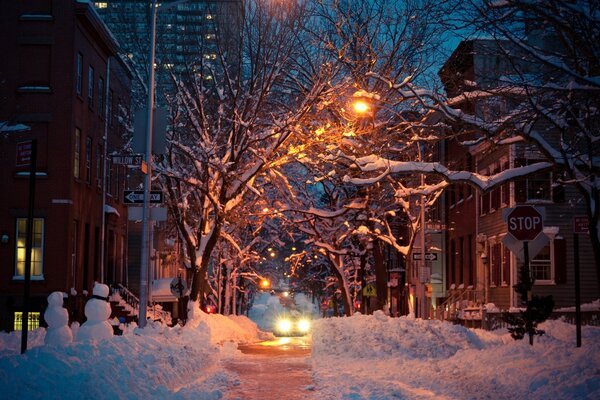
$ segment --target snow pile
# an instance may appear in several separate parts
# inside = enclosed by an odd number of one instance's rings
[[[187,326],[196,327],[203,324],[208,327],[210,334],[210,343],[217,345],[230,341],[241,343],[252,343],[272,338],[272,336],[260,330],[257,325],[245,316],[226,316],[219,314],[207,314],[200,310],[195,313],[194,319],[188,322]]]
[[[442,322],[407,318],[390,318],[379,312],[372,316],[355,315],[349,318],[333,318],[316,321],[313,330],[313,374],[320,397],[331,399],[379,399],[400,398],[423,399],[440,398],[497,399],[600,398],[600,327],[583,327],[583,348],[575,347],[575,327],[560,321],[548,321],[540,326],[547,334],[535,339],[534,347],[528,344],[528,340],[514,342],[506,330],[490,332],[470,329]]]
[[[0,359],[0,384],[3,389],[3,398],[94,398],[98,399],[121,398],[157,398],[170,395],[180,387],[195,381],[218,359],[218,350],[210,344],[210,333],[206,324],[200,324],[194,329],[177,327],[170,329],[158,324],[150,322],[144,330],[136,329],[134,334],[113,337],[107,340],[77,342],[62,347],[50,346],[33,346],[23,355],[16,354],[20,346],[12,347],[13,354],[7,356],[8,348]],[[20,337],[20,331],[1,335],[0,343],[12,345],[16,341],[14,336]],[[35,337],[46,330],[39,329],[33,333]]]
[[[338,318],[322,319],[314,322],[313,331],[313,357],[318,357],[324,354],[328,356],[341,356],[350,354],[358,358],[384,358],[401,356],[408,359],[438,359],[447,358],[455,354],[458,350],[471,348],[480,349],[484,347],[486,342],[490,344],[500,344],[501,340],[497,336],[490,334],[483,338],[478,336],[470,330],[458,325],[453,325],[434,320],[423,320],[404,317],[400,318],[389,318],[380,311],[376,311],[373,316],[357,314],[350,318]]]
[[[94,398],[101,399],[124,398],[173,398],[175,393],[179,398],[219,399],[223,397],[222,389],[231,384],[229,375],[218,367],[222,353],[235,353],[236,346],[231,342],[254,342],[272,337],[260,331],[254,323],[244,316],[229,317],[199,312],[196,318],[185,326],[167,327],[159,323],[150,321],[144,329],[137,329],[133,323],[122,335],[103,340],[98,339],[67,343],[60,347],[43,345],[47,329],[41,328],[29,333],[28,350],[24,355],[19,355],[21,332],[0,333],[0,385],[3,389],[2,398]],[[222,348],[215,344],[223,344]]]

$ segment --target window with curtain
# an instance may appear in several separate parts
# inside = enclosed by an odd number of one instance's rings
[[[34,218],[33,225],[33,237],[31,253],[31,279],[43,279],[43,253],[44,231],[44,219],[40,218]],[[18,218],[16,222],[16,262],[14,279],[24,279],[25,273],[26,244],[27,226],[27,218]]]

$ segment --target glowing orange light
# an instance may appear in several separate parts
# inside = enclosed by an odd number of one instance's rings
[[[353,108],[356,113],[362,114],[366,113],[370,111],[370,106],[366,101],[360,100],[356,100],[353,104]]]

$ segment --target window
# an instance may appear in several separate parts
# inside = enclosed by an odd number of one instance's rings
[[[86,147],[85,152],[86,150],[85,169],[85,180],[87,184],[91,183],[92,167],[92,138],[88,136],[86,139]]]
[[[500,243],[495,243],[490,245],[490,256],[489,254],[490,262],[490,269],[491,267],[490,276],[490,286],[500,286],[501,282],[501,268],[502,246]]]
[[[74,141],[75,139],[74,156],[74,170],[73,170],[75,179],[79,179],[80,178],[80,174],[81,152],[81,132],[79,128],[75,128],[75,136]]]
[[[96,160],[96,180],[98,188],[102,188],[102,176],[103,170],[102,166],[103,154],[103,146],[101,145],[97,145]]]
[[[105,91],[104,84],[104,80],[101,76],[98,81],[98,114],[102,117],[104,117],[104,89]]]
[[[549,245],[543,248],[530,262],[530,268],[532,276],[536,283],[541,283],[544,281],[549,282],[553,280],[552,271],[551,249]]]
[[[33,225],[33,236],[31,254],[31,278],[35,280],[39,280],[43,279],[43,249],[44,227],[44,219],[40,218],[34,218]],[[27,228],[27,218],[18,218],[16,226],[16,262],[14,279],[23,279],[25,275],[26,242]]]
[[[549,171],[543,171],[530,175],[526,178],[520,179],[515,181],[515,201],[518,203],[524,203],[530,201],[552,201],[552,173]],[[530,165],[538,162],[542,162],[544,160],[535,160],[515,159],[515,167]]]
[[[108,123],[111,128],[113,125],[113,100],[114,96],[112,90],[109,90],[108,94],[107,105],[107,113]]]
[[[31,312],[31,310],[28,314],[28,318],[27,331],[31,331],[39,328],[40,312]],[[22,324],[23,312],[14,312],[14,331],[18,331],[22,330]]]
[[[506,247],[501,243],[490,244],[490,286],[494,286],[498,287],[503,286],[508,286],[510,283],[510,266],[511,254],[510,249]]]
[[[83,57],[81,53],[77,53],[76,64],[76,93],[81,96],[82,94],[82,85],[83,63]]]
[[[91,65],[88,70],[88,102],[90,107],[93,107],[94,95],[94,69]]]

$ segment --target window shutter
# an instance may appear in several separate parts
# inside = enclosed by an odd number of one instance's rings
[[[563,238],[556,238],[554,241],[554,278],[556,284],[562,284],[567,283],[567,268],[566,245],[566,240]]]
[[[514,181],[515,194],[514,195],[516,203],[524,203],[527,201],[526,184],[526,178],[519,178]],[[527,165],[525,158],[516,158],[514,164],[515,167],[521,167]]]

